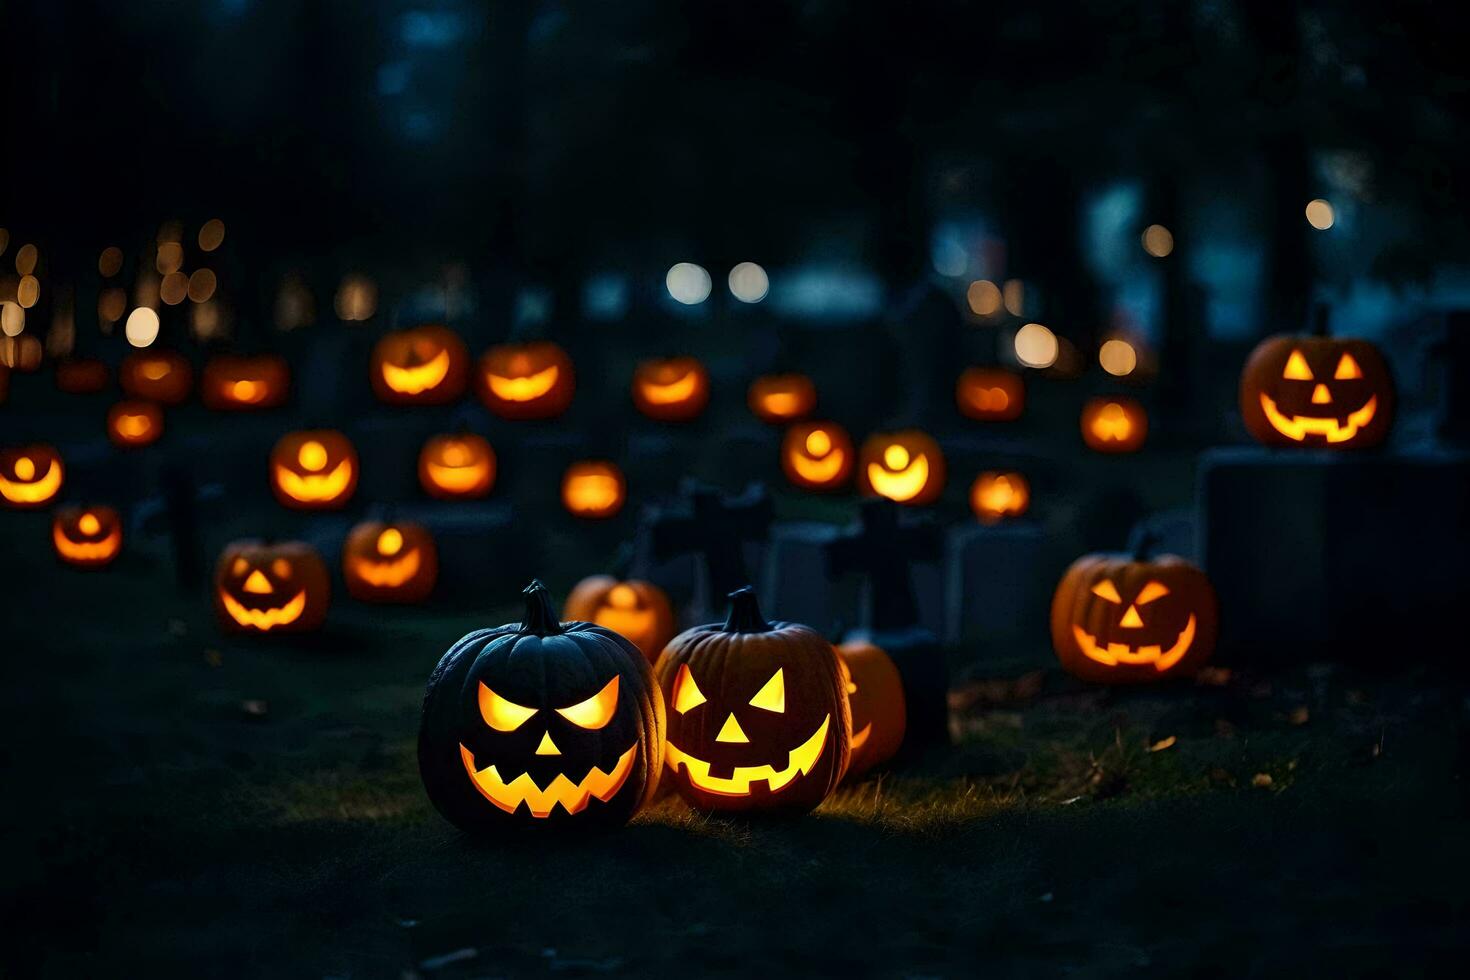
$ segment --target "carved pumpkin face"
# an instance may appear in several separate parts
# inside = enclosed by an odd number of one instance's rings
[[[1000,368],[970,367],[961,374],[956,385],[956,403],[961,413],[970,418],[985,421],[1010,421],[1019,417],[1024,407],[1025,384],[1019,374]]]
[[[212,594],[218,620],[226,630],[249,633],[292,632],[315,630],[324,621],[329,600],[330,587],[327,569],[319,554],[307,544],[300,542],[269,544],[253,540],[242,540],[226,545],[216,565]]]
[[[1075,562],[1066,572],[1055,593],[1051,610],[1051,630],[1054,647],[1064,669],[1085,680],[1106,683],[1146,682],[1194,673],[1213,653],[1218,621],[1215,593],[1204,573],[1183,559],[1165,555],[1151,561],[1128,555],[1087,555]]]
[[[978,475],[970,490],[970,502],[973,511],[981,523],[994,524],[1006,519],[1023,516],[1029,508],[1029,484],[1022,474],[1015,472],[986,471]]]
[[[1124,396],[1091,397],[1084,405],[1080,417],[1083,440],[1089,448],[1102,453],[1132,453],[1143,446],[1148,430],[1148,417],[1144,408],[1137,400]]]
[[[593,460],[574,463],[566,471],[563,477],[561,489],[562,500],[566,510],[574,516],[592,519],[610,518],[620,511],[626,499],[626,484],[621,470],[610,461]]]
[[[564,350],[553,342],[539,341],[527,343],[499,345],[488,350],[480,359],[477,376],[480,397],[490,411],[503,418],[517,420],[552,418],[562,414],[571,403],[575,387],[572,362]]]
[[[164,405],[177,405],[187,398],[193,383],[193,370],[188,360],[177,352],[166,350],[141,350],[128,354],[120,363],[119,378],[123,391],[133,398],[151,401]]]
[[[463,341],[451,330],[441,325],[426,325],[385,334],[376,344],[371,359],[370,378],[373,389],[379,400],[391,404],[445,404],[459,398],[467,385],[469,356]]]
[[[852,641],[837,646],[842,676],[851,709],[852,725],[851,755],[847,771],[847,778],[854,778],[892,758],[901,746],[906,728],[906,703],[900,673],[885,652],[870,642]]]
[[[427,440],[419,454],[418,473],[421,486],[430,496],[440,499],[470,499],[483,497],[490,492],[496,478],[497,460],[493,449],[487,440],[473,433],[437,435]]]
[[[665,713],[647,661],[624,637],[588,622],[558,623],[545,588],[538,582],[526,590],[527,610],[522,623],[471,632],[451,647],[434,671],[426,693],[418,751],[421,774],[431,802],[450,822],[467,831],[492,831],[515,822],[546,827],[623,823],[653,796],[659,779]]]
[[[51,446],[42,443],[0,450],[0,498],[10,507],[20,509],[34,509],[44,507],[54,499],[62,486],[64,477],[64,465],[58,452]]]
[[[284,403],[289,391],[290,369],[286,360],[281,356],[264,354],[255,356],[220,355],[212,358],[203,367],[200,386],[201,397],[207,408],[219,411],[242,411],[274,408]]]
[[[927,504],[938,498],[943,489],[946,469],[944,456],[937,443],[929,435],[917,430],[906,430],[895,432],[874,434],[865,441],[859,459],[859,480],[863,492],[869,495],[882,496],[902,504],[913,505]]]
[[[674,634],[674,614],[670,600],[664,591],[650,582],[634,579],[622,581],[607,575],[595,575],[584,579],[574,587],[565,604],[563,614],[565,619],[591,622],[620,634],[634,644],[651,663],[655,661],[665,645]]]
[[[100,392],[107,387],[110,377],[110,372],[106,364],[100,360],[92,358],[65,359],[56,365],[55,381],[59,390],[73,394],[88,394]]]
[[[438,566],[436,545],[429,531],[421,525],[410,522],[394,522],[366,521],[355,526],[348,535],[343,550],[343,575],[349,594],[360,602],[417,603],[425,599],[432,591],[437,580]]]
[[[1395,398],[1393,379],[1378,348],[1367,341],[1308,336],[1276,336],[1263,341],[1250,356],[1240,378],[1240,406],[1244,423],[1254,438],[1268,446],[1360,448],[1381,444],[1391,428]]]
[[[806,417],[816,408],[816,389],[811,379],[807,375],[793,373],[767,375],[756,378],[751,384],[748,391],[748,405],[753,414],[763,421],[772,424],[782,424]]]
[[[709,398],[709,379],[704,366],[694,357],[680,356],[641,362],[636,368],[632,385],[632,394],[635,405],[642,414],[657,421],[679,422],[692,420],[704,410]]]
[[[288,433],[279,440],[272,451],[269,465],[272,490],[281,504],[292,509],[333,509],[342,507],[351,497],[358,483],[359,463],[355,449],[346,436],[335,430],[302,430]]]
[[[71,506],[58,509],[52,521],[52,540],[57,556],[64,562],[83,568],[100,568],[112,562],[120,552],[123,538],[121,521],[117,512],[112,507],[98,506]]]
[[[778,809],[806,812],[821,803],[841,779],[848,762],[852,723],[836,653],[828,641],[811,629],[794,623],[767,623],[761,615],[752,589],[733,592],[731,611],[726,623],[695,627],[672,639],[661,655],[655,669],[669,709],[665,764],[677,790],[690,804],[701,809],[734,811]]]
[[[786,430],[781,449],[781,464],[787,479],[796,486],[815,491],[833,491],[844,487],[853,470],[855,455],[853,444],[845,429],[829,420],[795,424]]]
[[[108,413],[107,432],[109,439],[120,448],[133,448],[152,444],[162,437],[164,422],[161,407],[152,402],[137,400],[125,400],[114,404]]]

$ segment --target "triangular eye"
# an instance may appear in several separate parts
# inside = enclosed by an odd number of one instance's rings
[[[778,669],[749,702],[752,706],[776,713],[784,713],[785,703],[784,669]]]
[[[591,697],[570,707],[556,709],[558,714],[582,728],[596,731],[607,725],[613,716],[618,702],[619,678],[615,675],[603,689]]]
[[[698,687],[687,664],[681,664],[673,688],[673,701],[675,710],[682,714],[702,704],[707,700]]]
[[[1290,355],[1283,371],[1283,378],[1294,380],[1312,380],[1314,376],[1305,358],[1299,350],[1293,350]]]
[[[487,725],[496,731],[507,732],[515,730],[536,714],[538,709],[523,706],[507,700],[496,693],[482,682],[479,682],[478,698],[480,711]]]
[[[1121,598],[1114,584],[1109,580],[1105,580],[1093,586],[1091,590],[1093,594],[1109,602],[1116,604],[1121,603]]]
[[[1363,378],[1361,368],[1354,358],[1348,353],[1344,353],[1341,357],[1335,370],[1334,380],[1349,380]]]
[[[1144,605],[1154,601],[1168,594],[1170,590],[1162,583],[1157,581],[1150,581],[1143,588],[1135,600],[1135,605]]]

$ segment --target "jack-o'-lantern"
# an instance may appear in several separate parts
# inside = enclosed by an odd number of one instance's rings
[[[162,437],[164,425],[163,411],[156,403],[140,400],[125,400],[116,403],[110,408],[107,419],[107,433],[110,440],[120,448],[134,448],[152,444]]]
[[[343,575],[349,594],[360,601],[391,603],[417,603],[425,599],[432,591],[437,580],[438,560],[434,539],[428,530],[418,523],[396,521],[389,523],[378,521],[365,521],[355,526],[348,535],[342,552]]]
[[[908,505],[927,504],[938,498],[944,487],[946,464],[942,451],[933,438],[917,429],[873,434],[864,442],[859,458],[859,485],[865,494],[880,496]]]
[[[420,771],[430,801],[448,821],[468,832],[489,832],[518,824],[569,828],[623,823],[654,796],[660,776],[665,718],[663,703],[646,659],[620,634],[587,622],[559,623],[545,587],[536,581],[525,592],[527,603],[523,622],[470,632],[451,647],[430,675],[417,748]]]
[[[1070,566],[1054,593],[1050,619],[1053,646],[1063,667],[1080,679],[1102,683],[1138,683],[1194,674],[1213,654],[1218,626],[1217,598],[1207,577],[1198,567],[1175,555],[1147,556],[1148,540],[1133,554],[1097,554],[1084,556]]]
[[[635,645],[651,663],[655,661],[665,645],[674,634],[674,613],[668,595],[652,582],[636,579],[621,580],[609,575],[595,575],[583,579],[573,588],[564,605],[563,614],[565,619],[592,622],[622,635]]]
[[[455,332],[441,325],[425,325],[386,333],[375,345],[370,362],[370,380],[377,399],[389,404],[446,404],[460,397],[466,388],[469,370],[469,355],[464,343]]]
[[[119,380],[123,391],[133,398],[151,401],[164,405],[177,405],[187,398],[193,383],[193,367],[184,356],[175,351],[147,349],[132,352],[122,359],[119,369]]]
[[[1022,474],[1014,472],[985,471],[978,475],[971,487],[970,494],[971,508],[981,523],[994,524],[1010,518],[1022,517],[1029,509],[1030,492],[1028,482]]]
[[[958,409],[967,417],[984,421],[1010,421],[1020,417],[1024,407],[1025,387],[1021,376],[1004,368],[982,367],[969,367],[957,379],[955,395]]]
[[[1319,336],[1279,335],[1267,339],[1254,349],[1242,372],[1238,391],[1244,426],[1257,441],[1268,446],[1363,448],[1381,444],[1391,428],[1396,394],[1391,373],[1377,347],[1368,341]]]
[[[669,422],[682,422],[692,420],[704,410],[709,400],[709,378],[703,364],[693,357],[680,356],[642,361],[636,368],[631,387],[634,404],[642,414],[654,420]]]
[[[836,786],[847,768],[852,730],[850,711],[837,655],[830,642],[806,625],[767,621],[761,615],[754,591],[747,587],[733,593],[727,622],[695,627],[669,641],[654,668],[669,708],[665,762],[676,789],[691,805],[702,809],[728,811],[777,810],[805,812],[819,805]]]
[[[220,411],[258,410],[276,407],[284,403],[289,392],[290,369],[286,360],[279,355],[262,354],[258,355],[218,355],[210,359],[203,368],[200,384],[201,399],[207,408]]]
[[[561,488],[561,495],[564,507],[574,516],[592,519],[611,518],[620,511],[626,499],[626,484],[621,470],[612,462],[603,460],[590,460],[573,463],[564,473]]]
[[[486,496],[494,485],[497,469],[497,458],[489,442],[482,437],[471,433],[437,435],[426,441],[419,455],[418,466],[419,482],[427,494],[438,499],[472,499]]]
[[[791,373],[766,375],[756,378],[749,387],[747,397],[748,405],[753,414],[763,421],[772,424],[784,424],[808,416],[816,407],[816,389],[811,379],[804,374]]]
[[[846,776],[854,778],[891,759],[901,746],[906,730],[906,701],[900,673],[886,653],[869,641],[855,640],[836,646],[852,719],[851,753]]]
[[[346,504],[355,490],[359,475],[359,460],[354,447],[345,435],[335,430],[301,430],[285,434],[276,444],[269,459],[270,481],[273,492],[282,505],[295,509],[336,509]]]
[[[561,415],[571,403],[575,388],[575,381],[572,362],[562,347],[548,341],[503,344],[490,348],[480,359],[477,372],[477,386],[481,399],[490,411],[502,418],[514,420],[544,419]]]
[[[323,623],[329,602],[330,586],[327,568],[316,550],[302,542],[265,543],[257,540],[242,540],[230,543],[222,551],[216,566],[212,594],[218,620],[226,630],[247,633],[296,632],[314,630]]]
[[[54,499],[62,486],[64,478],[64,463],[54,447],[44,444],[34,444],[0,450],[0,498],[11,507],[19,509],[34,509],[43,507]]]
[[[55,378],[56,386],[61,391],[73,394],[90,394],[99,392],[106,388],[110,379],[110,371],[103,361],[93,358],[70,358],[56,363]]]
[[[1148,416],[1143,406],[1133,398],[1109,395],[1091,398],[1084,404],[1080,418],[1082,436],[1085,444],[1094,451],[1106,453],[1130,453],[1142,448],[1148,432]]]
[[[846,484],[852,473],[856,454],[851,440],[845,429],[831,421],[815,421],[795,424],[788,428],[783,438],[780,454],[782,468],[788,480],[796,486],[815,491],[831,491],[840,489]]]
[[[110,564],[120,552],[123,540],[122,523],[116,510],[107,506],[72,506],[59,508],[53,517],[52,535],[54,549],[61,561],[83,568],[99,568]]]

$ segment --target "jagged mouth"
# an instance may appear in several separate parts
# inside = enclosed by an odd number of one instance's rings
[[[394,588],[402,585],[418,574],[421,564],[420,552],[418,548],[413,548],[397,559],[383,562],[364,559],[356,562],[355,569],[360,579],[368,585],[380,588]]]
[[[1152,665],[1158,672],[1164,672],[1175,666],[1188,651],[1196,635],[1196,617],[1191,614],[1184,628],[1178,635],[1173,645],[1165,651],[1161,644],[1133,647],[1119,643],[1109,643],[1101,647],[1094,637],[1077,625],[1073,625],[1074,637],[1080,650],[1090,659],[1107,666],[1130,665]]]
[[[799,775],[808,775],[813,770],[823,751],[832,718],[829,713],[813,735],[788,753],[788,765],[779,771],[770,765],[734,767],[728,777],[711,775],[711,763],[694,757],[680,749],[671,741],[667,741],[665,758],[670,771],[677,774],[681,766],[690,782],[696,789],[717,795],[741,797],[750,795],[752,783],[765,781],[770,792],[775,793],[786,787]]]
[[[93,541],[76,541],[68,537],[59,526],[53,532],[53,540],[58,553],[67,559],[80,562],[99,561],[111,558],[118,550],[121,543],[121,531],[115,527],[103,538]]]
[[[1373,394],[1363,406],[1340,420],[1334,417],[1288,416],[1281,412],[1275,402],[1263,392],[1260,396],[1262,408],[1269,422],[1277,432],[1295,441],[1303,441],[1309,435],[1323,437],[1328,444],[1345,442],[1356,436],[1361,428],[1369,423],[1376,414],[1377,396]]]
[[[277,626],[289,625],[299,619],[306,607],[306,591],[303,589],[281,606],[262,609],[247,608],[227,592],[221,592],[222,603],[232,619],[240,625],[266,632]]]
[[[442,348],[433,358],[420,364],[408,367],[404,367],[384,362],[381,367],[382,376],[386,385],[394,392],[409,395],[420,394],[439,385],[447,376],[451,362],[449,351]]]
[[[594,766],[580,782],[574,782],[564,774],[557,774],[545,788],[539,787],[529,773],[524,772],[507,782],[502,779],[495,764],[478,771],[475,766],[474,754],[461,743],[461,758],[466,771],[477,790],[496,807],[509,814],[514,814],[523,803],[534,818],[548,818],[558,806],[573,815],[582,812],[593,797],[606,803],[621,790],[632,770],[636,746],[632,746],[621,755],[609,773]]]

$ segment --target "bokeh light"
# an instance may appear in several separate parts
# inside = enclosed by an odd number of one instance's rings
[[[1315,199],[1306,204],[1305,215],[1308,222],[1312,227],[1318,230],[1328,230],[1335,224],[1335,211],[1331,204],[1323,199]]]
[[[1114,338],[1106,341],[1101,345],[1098,355],[1100,365],[1109,374],[1121,377],[1131,374],[1137,366],[1137,354],[1133,346],[1123,339]]]
[[[340,319],[351,322],[361,322],[372,318],[376,310],[377,290],[373,281],[365,276],[351,273],[342,280],[335,298],[335,309]]]
[[[1009,313],[1014,316],[1023,316],[1024,302],[1024,287],[1022,281],[1018,279],[1010,279],[1004,284],[1003,291],[1004,306]]]
[[[289,274],[283,280],[277,294],[274,310],[274,320],[278,330],[287,331],[297,329],[312,324],[315,314],[314,299],[310,290],[299,275]]]
[[[121,249],[115,246],[110,246],[103,249],[98,259],[98,270],[100,275],[108,278],[118,275],[121,270],[124,259],[124,255]]]
[[[101,291],[98,298],[98,317],[103,323],[110,324],[122,319],[126,313],[127,299],[125,290],[120,287],[113,287]]]
[[[666,276],[666,287],[672,298],[683,305],[696,305],[705,301],[712,291],[712,280],[706,269],[694,263],[680,262],[671,267]]]
[[[194,271],[189,277],[187,290],[189,299],[196,303],[204,303],[212,297],[217,287],[217,280],[213,271],[207,268],[201,268]]]
[[[1002,305],[1002,294],[1000,288],[994,283],[988,280],[978,280],[971,283],[967,291],[967,301],[970,309],[975,315],[985,317],[992,316],[1000,312]]]
[[[759,264],[752,262],[741,262],[732,268],[728,277],[729,289],[736,299],[745,303],[758,303],[769,293],[769,281],[767,273]]]
[[[200,249],[205,252],[211,252],[217,249],[223,243],[225,235],[225,226],[222,220],[216,218],[205,221],[198,234],[198,244]]]
[[[1143,248],[1151,256],[1158,258],[1168,257],[1174,249],[1174,238],[1169,229],[1159,224],[1151,224],[1143,232],[1141,238]]]
[[[1025,366],[1035,368],[1048,368],[1058,359],[1059,345],[1056,335],[1044,325],[1035,322],[1026,324],[1017,331],[1014,340],[1014,348],[1017,359]]]
[[[156,263],[156,270],[162,275],[167,275],[178,272],[182,266],[184,256],[182,246],[177,242],[162,242],[157,246]]]
[[[15,337],[22,333],[25,327],[25,314],[23,309],[19,304],[11,302],[0,303],[0,330],[6,337]]]
[[[16,254],[15,265],[17,273],[25,276],[33,273],[38,262],[39,254],[37,247],[33,244],[27,244],[20,247]]]
[[[159,315],[149,307],[138,307],[129,314],[124,330],[127,341],[134,347],[143,348],[152,344],[157,338],[160,328]]]
[[[190,308],[190,328],[195,338],[200,341],[206,341],[224,336],[229,331],[226,322],[218,304],[206,301],[197,303]]]
[[[20,306],[28,309],[34,307],[39,298],[40,292],[40,282],[34,275],[24,275],[20,280],[16,288],[16,299]]]
[[[180,304],[187,297],[189,286],[189,278],[181,272],[175,271],[165,275],[160,285],[160,298],[166,304],[172,306]]]

